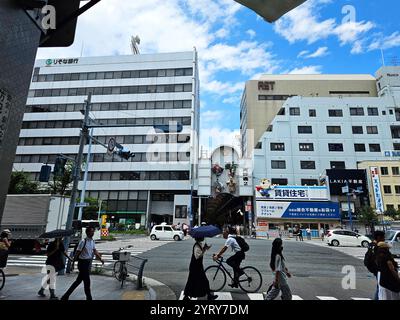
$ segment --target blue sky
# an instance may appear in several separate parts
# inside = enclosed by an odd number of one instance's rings
[[[400,4],[399,0],[334,0],[308,0],[302,5],[272,24],[267,23],[250,10],[231,0],[149,0],[145,1],[104,0],[79,19],[75,44],[69,48],[39,49],[38,58],[80,56],[81,52],[86,56],[130,54],[129,42],[130,36],[138,34],[141,38],[140,53],[186,51],[196,47],[199,53],[201,85],[201,143],[207,148],[221,143],[238,144],[240,100],[245,81],[256,78],[263,73],[374,73],[382,64],[381,47],[384,53],[386,64],[390,64],[394,56],[400,57],[400,23],[398,19]]]

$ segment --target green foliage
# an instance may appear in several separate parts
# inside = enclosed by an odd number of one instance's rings
[[[83,208],[82,219],[85,220],[97,220],[98,216],[99,206],[99,201],[97,198],[93,198],[87,197],[89,198],[85,198],[84,202],[89,203],[89,206]],[[101,211],[107,211],[107,206],[105,201],[103,201],[101,205]],[[77,198],[77,203],[79,203],[81,198]]]
[[[391,218],[396,219],[396,218],[399,214],[399,211],[393,208],[390,208],[388,209],[383,213],[387,216]]]
[[[33,194],[40,193],[40,183],[35,181],[31,181],[29,173],[28,173],[21,171],[16,171],[11,173],[11,178],[8,190],[8,194]]]
[[[53,181],[48,184],[51,193],[54,194],[65,195],[69,193],[70,185],[72,181],[72,174],[74,165],[73,161],[69,160],[68,160],[65,166],[64,175],[60,177],[57,177],[53,175]]]
[[[365,206],[358,210],[358,220],[368,226],[372,227],[376,224],[378,223],[378,216],[373,208],[369,206]]]
[[[101,236],[101,240],[111,241],[115,241],[117,240],[114,236],[110,235],[108,236]]]

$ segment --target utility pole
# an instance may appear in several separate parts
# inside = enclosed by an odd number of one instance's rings
[[[353,228],[352,213],[350,199],[350,190],[349,185],[347,180],[346,179],[347,197],[348,205],[348,209],[350,224],[351,229],[353,232]]]
[[[86,143],[88,136],[88,124],[90,108],[91,100],[92,93],[89,93],[87,100],[85,100],[85,109],[84,118],[81,131],[80,138],[79,149],[75,163],[73,171],[73,175],[72,177],[73,181],[73,185],[71,191],[70,207],[69,208],[67,221],[66,225],[66,229],[68,230],[72,229],[72,225],[75,208],[77,195],[77,191],[80,177],[81,169],[84,147]],[[70,236],[65,237],[64,243],[64,247],[68,250],[70,242]],[[62,258],[65,259],[65,257]]]

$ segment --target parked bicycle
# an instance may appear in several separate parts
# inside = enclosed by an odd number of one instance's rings
[[[1,267],[0,270],[0,292],[4,286],[5,282],[5,275],[3,270],[2,269]]]
[[[226,283],[227,279],[227,274],[233,282],[234,279],[230,272],[225,268],[226,261],[225,263],[222,256],[215,262],[219,265],[208,266],[205,270],[206,275],[209,282],[211,291],[216,292],[221,291],[224,287]],[[244,292],[249,293],[253,293],[258,292],[262,285],[262,276],[260,272],[254,267],[250,266],[246,266],[240,269],[243,271],[243,275],[240,276],[238,285]]]
[[[131,253],[128,251],[122,251],[133,246],[130,245],[124,248],[120,248],[119,250],[112,252],[113,260],[118,260],[114,263],[113,272],[113,273],[116,279],[121,282],[121,288],[122,288],[127,277],[129,277],[129,276],[126,264],[130,259]]]

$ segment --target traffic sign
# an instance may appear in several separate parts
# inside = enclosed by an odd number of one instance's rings
[[[87,203],[77,203],[76,202],[75,207],[87,207],[91,204]]]

